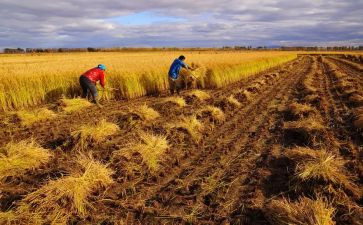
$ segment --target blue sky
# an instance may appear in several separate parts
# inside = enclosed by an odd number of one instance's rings
[[[119,46],[142,47],[217,47],[229,45],[308,46],[363,45],[363,0],[338,1],[334,0],[218,0],[136,0],[130,1],[108,0],[60,0],[56,1],[34,0],[19,1],[9,0],[0,0],[0,48],[9,47],[110,47]]]
[[[186,20],[184,18],[165,15],[164,15],[159,14],[151,12],[146,11],[142,12],[132,13],[131,14],[123,16],[109,18],[108,21],[116,23],[122,25],[148,25],[160,23],[181,23]]]

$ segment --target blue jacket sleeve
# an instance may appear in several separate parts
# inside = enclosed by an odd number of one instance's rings
[[[181,66],[184,68],[189,69],[188,65],[182,61],[179,62],[181,62]]]

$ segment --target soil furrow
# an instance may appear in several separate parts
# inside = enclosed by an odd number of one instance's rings
[[[228,138],[223,137],[226,135],[225,130],[232,130],[236,128],[237,122],[238,122],[244,119],[243,117],[239,116],[240,115],[248,114],[253,111],[256,104],[251,105],[252,104],[246,103],[250,105],[248,106],[237,112],[238,114],[232,116],[232,119],[230,119],[225,123],[221,126],[216,129],[217,132],[212,132],[212,133],[207,139],[199,148],[204,149],[208,149],[208,151],[202,151],[199,149],[197,154],[195,155],[190,156],[184,160],[188,161],[183,166],[183,162],[179,163],[181,164],[177,170],[181,174],[185,174],[186,171],[182,171],[182,168],[187,168],[195,166],[197,166],[202,162],[204,161],[206,157],[210,157],[210,153],[213,152],[214,145],[207,146],[209,142],[210,143],[213,143],[219,140],[219,141],[223,142],[223,140]],[[250,81],[245,84],[243,83],[238,87],[242,87],[246,86],[252,82],[253,80]],[[223,96],[228,96],[229,91],[223,92]],[[174,172],[169,171],[168,175],[169,174],[174,174]],[[239,134],[240,133],[236,132],[233,133]],[[263,98],[259,98],[260,100]],[[210,140],[212,141],[207,141]]]
[[[206,178],[210,177],[215,170],[220,169],[228,169],[228,165],[241,158],[241,154],[245,154],[239,150],[243,148],[250,139],[256,140],[260,140],[256,134],[260,133],[261,129],[265,129],[266,122],[269,118],[268,113],[266,110],[268,104],[274,104],[273,100],[276,96],[276,92],[280,94],[277,99],[285,94],[286,89],[293,87],[292,83],[296,83],[297,78],[290,74],[289,81],[285,80],[288,77],[282,77],[268,92],[262,93],[260,98],[256,102],[256,107],[251,110],[242,113],[243,122],[242,120],[241,123],[242,127],[235,127],[233,132],[237,132],[237,137],[229,138],[227,143],[226,143],[217,149],[213,149],[213,153],[214,157],[209,157],[210,160],[202,160],[203,164],[197,166],[202,169],[204,165],[211,165],[206,168],[199,171],[195,171],[182,181],[188,185],[185,189],[190,189],[190,185],[199,185]],[[222,158],[221,162],[228,162],[225,165],[219,162],[221,151],[222,149],[222,154],[228,154],[227,150],[232,152]],[[178,186],[174,184],[166,189],[162,190],[162,191],[166,190],[167,192],[174,189]],[[248,134],[240,131],[249,130]],[[253,112],[264,112],[257,115]],[[235,123],[239,121],[231,120]],[[222,127],[221,131],[226,131]],[[300,73],[301,76],[304,73]],[[242,115],[238,115],[239,118]],[[246,145],[251,147],[251,145]],[[222,144],[220,143],[216,145]]]
[[[327,112],[329,110],[328,124],[330,128],[334,130],[335,136],[343,143],[349,146],[349,142],[353,142],[357,146],[361,146],[363,143],[356,131],[352,125],[352,112],[349,106],[349,102],[343,98],[341,93],[336,85],[338,81],[336,79],[327,69],[326,65],[322,62],[320,65],[322,69],[322,80],[323,84],[322,87],[323,91],[322,96],[326,99],[327,103],[325,106]],[[350,151],[356,152],[356,150],[341,148]]]

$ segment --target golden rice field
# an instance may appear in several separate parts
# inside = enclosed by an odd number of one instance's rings
[[[301,54],[278,52],[186,52],[187,62],[200,65],[197,71],[199,89],[183,90],[177,97],[167,93],[166,75],[169,65],[181,52],[94,53],[39,55],[2,55],[2,71],[8,71],[0,83],[7,91],[3,96],[13,93],[2,105],[4,110],[47,103],[27,109],[0,112],[0,225],[65,225],[76,224],[83,225],[168,224],[172,225],[227,224],[253,225],[257,224],[282,225],[361,225],[363,220],[363,166],[362,162],[363,130],[363,58],[359,55]],[[78,75],[99,63],[105,63],[108,67],[109,86],[123,89],[109,93],[108,98],[130,98],[154,92],[161,94],[125,101],[103,101],[101,109],[84,98],[64,98],[54,101],[63,94],[70,96],[78,94]],[[60,89],[49,98],[49,92]],[[271,69],[257,72],[279,63]]]
[[[187,58],[186,63],[199,67],[195,72],[200,88],[207,88],[222,87],[247,76],[296,58],[296,52],[267,51],[255,52],[199,51],[180,52],[176,51],[166,51],[164,52],[124,52],[110,53],[106,52],[98,53],[73,53],[39,54],[0,55],[0,110],[5,111],[27,108],[33,106],[54,101],[62,96],[71,97],[79,96],[80,91],[78,80],[79,76],[87,70],[101,63],[107,66],[106,80],[109,89],[101,94],[104,99],[128,99],[159,92],[168,89],[167,74],[171,61],[183,53]]]

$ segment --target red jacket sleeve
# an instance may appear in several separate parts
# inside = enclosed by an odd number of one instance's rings
[[[105,76],[104,71],[101,71],[100,74],[100,83],[103,88],[104,88],[106,83],[105,82]]]

